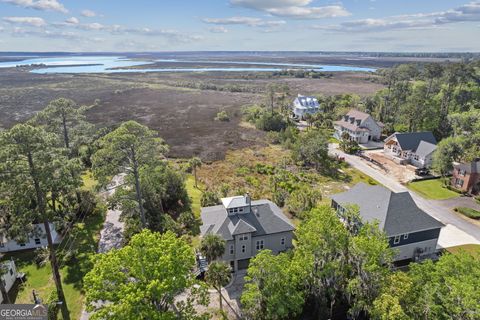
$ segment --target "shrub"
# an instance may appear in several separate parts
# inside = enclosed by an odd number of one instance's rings
[[[255,123],[265,111],[263,110],[265,109],[259,106],[255,105],[253,106],[248,107],[244,109],[243,108],[244,119],[249,122],[251,123]]]
[[[248,167],[242,166],[240,167],[238,167],[235,171],[236,175],[239,176],[245,176],[249,174],[250,173],[250,169]]]
[[[302,213],[310,210],[314,208],[319,204],[322,199],[322,195],[319,191],[315,189],[305,185],[293,191],[286,200],[286,205],[289,212],[298,217],[302,217]]]
[[[454,210],[470,218],[475,219],[480,219],[480,211],[475,210],[467,207],[456,207]]]
[[[272,114],[268,112],[264,113],[256,120],[255,125],[257,129],[265,131],[276,131],[278,132],[283,130],[287,128],[287,124],[286,122],[281,114],[275,113]]]
[[[220,201],[218,196],[216,192],[207,190],[202,194],[201,198],[200,203],[201,201],[201,206],[204,207],[213,206],[219,204]]]
[[[230,118],[226,111],[223,110],[223,111],[218,112],[215,118],[216,121],[226,121],[224,122],[230,121]]]

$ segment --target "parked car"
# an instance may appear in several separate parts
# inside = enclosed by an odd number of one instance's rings
[[[426,168],[419,168],[415,170],[415,174],[419,176],[425,176],[429,174],[429,170]]]

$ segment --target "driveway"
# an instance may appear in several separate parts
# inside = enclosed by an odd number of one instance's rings
[[[120,248],[123,238],[124,223],[120,221],[121,210],[112,210],[108,209],[107,212],[105,221],[103,227],[101,231],[98,250],[99,253],[104,253],[109,251],[114,248]],[[107,190],[101,195],[106,198],[112,196],[119,185],[123,184],[125,174],[121,174],[114,177],[111,183],[107,186]]]
[[[446,225],[442,230],[440,234],[438,245],[443,248],[453,246],[465,244],[480,244],[480,227],[467,220],[464,219],[451,211],[451,203],[440,201],[426,199],[411,191],[397,181],[393,178],[384,174],[378,170],[370,166],[368,162],[359,157],[346,154],[338,149],[338,144],[329,144],[329,152],[332,156],[336,154],[345,158],[345,161],[353,167],[368,175],[394,192],[409,192],[416,203],[419,207],[430,215]]]
[[[109,251],[114,248],[120,248],[122,243],[123,237],[124,223],[120,221],[121,210],[112,210],[108,209],[106,215],[103,227],[100,233],[100,236],[97,253],[105,253]],[[113,195],[117,187],[123,184],[125,174],[121,174],[114,177],[113,178],[111,183],[107,187],[105,191],[100,194],[105,199]],[[90,314],[83,308],[80,320],[87,320],[90,318]]]

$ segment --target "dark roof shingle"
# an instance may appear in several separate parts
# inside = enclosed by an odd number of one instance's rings
[[[421,141],[424,141],[434,145],[438,144],[435,138],[431,132],[420,132],[404,133],[400,133],[396,132],[386,139],[385,141],[387,141],[394,137],[396,138],[402,150],[416,150],[418,147]]]
[[[360,215],[364,221],[370,222],[379,221],[379,226],[389,236],[415,232],[424,230],[442,228],[443,224],[432,217],[418,207],[411,196],[408,192],[395,193],[382,186],[370,186],[360,182],[348,191],[331,196],[336,203],[344,206],[349,204],[358,206],[360,210]]]

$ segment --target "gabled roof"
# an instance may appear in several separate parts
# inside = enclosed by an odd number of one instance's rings
[[[362,120],[362,121],[370,117],[370,115],[364,112],[360,111],[356,109],[352,109],[345,115],[348,115],[350,117],[354,117],[356,119]]]
[[[369,222],[378,221],[380,229],[384,230],[388,236],[391,236],[425,230],[441,228],[443,224],[432,217],[418,207],[408,192],[395,193],[382,186],[370,186],[360,182],[347,192],[340,193],[332,196],[333,200],[342,206],[351,205],[357,205],[360,211],[360,215],[364,221]]]
[[[313,107],[319,107],[318,99],[312,96],[304,96],[299,94],[297,98],[294,100],[297,100],[302,107],[310,108]]]
[[[235,197],[231,197],[223,198],[221,200],[223,205],[226,209],[233,208],[244,207],[250,204],[247,203],[247,198],[244,196],[233,196]]]
[[[469,163],[462,163],[454,165],[454,167],[460,170],[465,170],[466,173],[480,173],[480,160],[476,161],[473,161]]]
[[[248,233],[255,232],[256,230],[254,227],[249,224],[244,220],[239,220],[238,222],[231,233],[233,235]]]
[[[397,141],[402,150],[411,150],[415,151],[418,147],[421,141],[424,141],[436,145],[437,141],[431,132],[420,132],[404,133],[400,133],[396,132],[384,140],[387,142],[395,137]]]
[[[232,240],[234,234],[247,233],[252,233],[253,236],[259,236],[289,231],[293,231],[294,227],[283,213],[279,207],[269,200],[260,200],[256,201],[252,201],[252,212],[233,214],[229,215],[223,205],[219,205],[210,207],[205,207],[201,209],[201,218],[203,223],[200,229],[202,236],[209,233],[217,234],[221,236],[226,240]]]
[[[415,154],[423,158],[424,158],[429,155],[435,151],[437,147],[436,145],[422,140],[419,144],[415,152]]]
[[[364,112],[362,112],[356,109],[351,109],[350,111],[339,120],[338,121],[334,121],[334,124],[353,131],[371,131],[367,128],[363,127],[362,122],[368,118],[372,116]],[[382,128],[383,124],[381,126],[380,123],[375,121],[375,123]],[[348,120],[345,120],[345,117],[348,117]],[[351,122],[351,118],[353,118],[353,123]],[[356,122],[359,120],[360,123]]]

